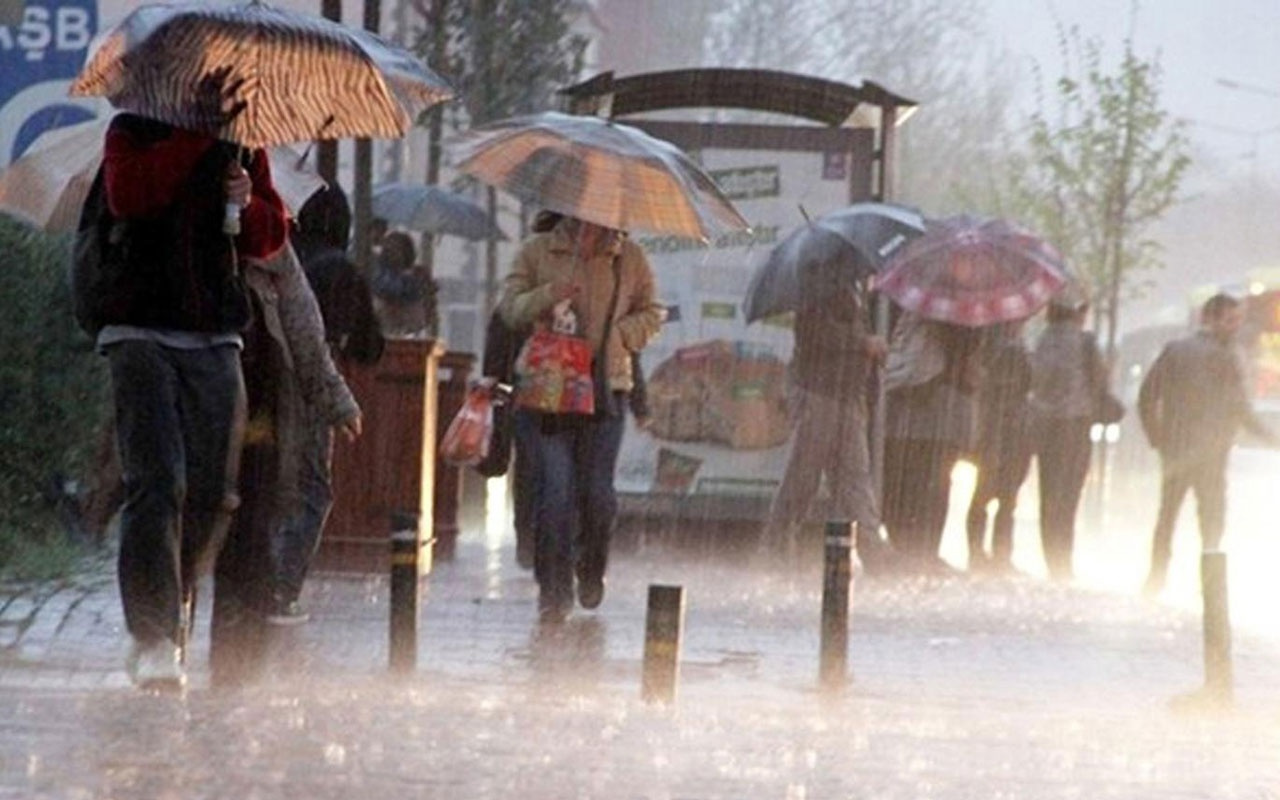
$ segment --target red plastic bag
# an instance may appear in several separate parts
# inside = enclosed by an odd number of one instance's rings
[[[585,338],[544,330],[536,330],[526,341],[517,358],[515,369],[517,380],[515,403],[521,407],[545,413],[594,414],[594,385],[592,377],[592,355],[590,346]]]
[[[462,406],[448,427],[441,441],[440,454],[443,460],[451,464],[463,466],[473,465],[483,460],[488,453],[493,427],[493,406],[490,386],[478,383],[470,389]]]

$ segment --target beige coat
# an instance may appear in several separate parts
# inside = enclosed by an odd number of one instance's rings
[[[560,226],[548,233],[534,235],[524,242],[505,281],[504,292],[499,309],[506,323],[513,328],[523,328],[548,320],[554,302],[553,285],[570,283],[579,289],[572,302],[581,328],[596,353],[600,351],[606,316],[614,286],[612,262],[616,254],[619,261],[620,284],[607,351],[607,372],[609,388],[615,391],[628,391],[633,387],[631,354],[640,351],[657,335],[665,318],[665,309],[656,302],[653,274],[642,249],[628,239],[621,240],[608,252],[585,260],[575,255],[573,242]]]

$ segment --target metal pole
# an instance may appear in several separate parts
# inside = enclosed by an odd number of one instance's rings
[[[684,610],[684,589],[680,586],[649,585],[642,678],[642,698],[645,702],[672,704],[675,700],[678,677]]]
[[[416,668],[417,660],[420,559],[422,544],[419,537],[417,515],[409,512],[393,512],[391,516],[391,573],[390,577],[389,664],[391,671],[403,674],[412,673]]]
[[[850,589],[852,578],[852,556],[856,541],[857,523],[845,521],[829,521],[826,526],[820,650],[820,687],[826,691],[838,691],[847,684],[848,624]]]
[[[1231,630],[1228,597],[1227,561],[1225,552],[1218,550],[1202,552],[1201,565],[1205,683],[1206,693],[1214,700],[1229,704],[1233,697],[1233,672],[1231,652]]]

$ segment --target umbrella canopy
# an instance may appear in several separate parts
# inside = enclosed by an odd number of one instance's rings
[[[486,210],[471,200],[455,192],[431,185],[396,182],[375,187],[372,193],[372,214],[394,225],[435,234],[447,234],[473,240],[506,240],[506,236],[490,219]]]
[[[1062,256],[1045,241],[1009,222],[997,219],[985,220],[963,215],[929,222],[925,234],[902,249],[876,278],[876,287],[902,307],[928,318],[965,326],[976,327],[1029,317],[1042,307],[1067,281],[1068,267]]]
[[[917,210],[889,203],[863,202],[839,209],[800,226],[773,248],[767,259],[755,272],[749,285],[743,307],[748,322],[795,309],[800,299],[804,274],[820,265],[834,262],[847,268],[849,280],[858,281],[879,271],[894,253],[925,230],[924,220]]]
[[[420,111],[453,95],[447,83],[408,52],[369,33],[308,14],[277,9],[258,1],[241,5],[217,6],[204,3],[141,6],[129,14],[109,35],[70,87],[72,96],[105,96],[117,107],[253,148],[309,140],[351,137],[397,138],[404,135]]]
[[[103,118],[48,131],[36,140],[25,154],[0,173],[0,212],[8,213],[50,231],[72,231],[76,228],[82,206],[102,159],[105,133],[111,119]],[[296,212],[307,199],[325,184],[320,176],[302,165],[300,155],[287,145],[268,149],[273,181],[287,208]]]
[[[704,239],[717,229],[745,229],[750,227],[712,179],[677,146],[636,129],[595,117],[546,112],[541,114],[508,119],[469,131],[453,148],[459,170],[507,191],[528,203],[614,229],[678,235]]]

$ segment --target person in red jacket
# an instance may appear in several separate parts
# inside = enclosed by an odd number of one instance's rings
[[[182,658],[197,575],[211,567],[238,500],[235,490],[246,399],[240,361],[241,331],[249,321],[249,300],[239,269],[241,257],[267,258],[284,246],[287,228],[283,204],[272,184],[266,154],[128,113],[114,117],[105,137],[103,175],[109,209],[122,223],[126,258],[101,291],[105,326],[97,334],[97,348],[108,358],[125,489],[117,570],[127,630],[133,639],[125,666],[134,683],[144,689],[178,689],[186,682]]]

